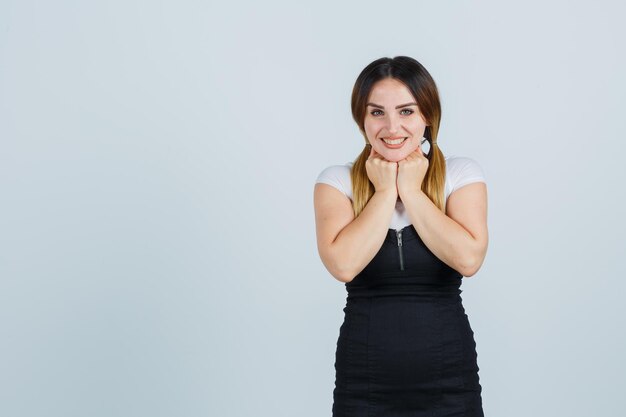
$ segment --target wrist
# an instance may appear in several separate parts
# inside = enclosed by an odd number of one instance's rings
[[[392,199],[393,198],[394,200],[398,198],[398,195],[397,190],[393,189],[385,189],[383,190],[375,190],[375,194],[376,194],[380,195],[386,198]]]
[[[421,189],[415,188],[414,189],[406,190],[398,190],[399,195],[401,199],[404,197],[419,195],[421,192],[423,195],[423,191]]]

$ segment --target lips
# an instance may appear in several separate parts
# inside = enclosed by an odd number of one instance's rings
[[[403,141],[397,144],[388,144],[382,137],[381,140],[385,146],[386,147],[390,149],[397,149],[402,147],[406,141],[407,141],[408,137],[399,137],[395,138],[384,138],[388,140],[399,139],[404,139]]]

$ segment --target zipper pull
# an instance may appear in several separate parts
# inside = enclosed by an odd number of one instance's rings
[[[400,269],[403,270],[404,270],[403,256],[402,243],[402,230],[397,230],[396,232],[397,236],[398,246],[400,262]]]

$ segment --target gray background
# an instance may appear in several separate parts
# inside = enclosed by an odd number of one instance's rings
[[[360,70],[381,56],[410,55],[426,66],[440,87],[443,114],[439,143],[444,153],[473,157],[482,165],[488,180],[490,245],[483,269],[463,283],[463,299],[476,339],[486,416],[618,416],[626,413],[622,395],[626,380],[622,267],[625,227],[623,217],[625,69],[623,7],[619,2],[536,1],[520,3],[492,1],[408,2],[211,2],[126,0],[122,1],[0,1],[0,415],[11,416],[330,416],[334,378],[334,357],[346,289],[325,270],[317,254],[313,204],[314,179],[325,166],[352,161],[364,145],[350,114],[350,91]]]

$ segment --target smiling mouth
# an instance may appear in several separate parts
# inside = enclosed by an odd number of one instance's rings
[[[393,146],[399,145],[403,143],[408,137],[402,137],[404,138],[395,139],[391,140],[383,138],[380,138],[387,144]]]

